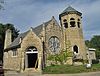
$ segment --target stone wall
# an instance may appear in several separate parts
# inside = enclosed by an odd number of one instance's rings
[[[41,62],[43,49],[42,48],[42,43],[39,37],[37,36],[36,35],[33,31],[30,30],[29,32],[23,40],[21,44],[21,50],[20,51],[21,57],[22,61],[21,59],[22,63],[22,68],[23,70],[25,65],[24,62],[25,62],[24,59],[25,61],[26,50],[28,47],[33,46],[37,48],[38,52],[38,61],[39,59],[38,65],[38,69],[41,69]]]
[[[64,46],[63,36],[61,28],[58,24],[55,23],[57,22],[52,20],[45,28],[45,43],[46,49],[45,47],[46,51],[46,65],[49,65],[51,61],[50,62],[47,60],[49,55],[54,53],[50,50],[48,43],[50,42],[48,42],[49,40],[52,36],[56,36],[59,40],[60,44],[60,50],[58,51],[60,51],[64,48],[63,44]]]
[[[17,48],[17,54],[18,52],[17,56],[13,56],[13,54],[12,56],[13,50],[9,50],[8,52],[4,52],[4,69],[7,69],[19,71],[24,71],[25,69],[25,61],[26,49],[31,46],[33,46],[37,48],[38,52],[38,61],[39,59],[38,64],[38,69],[41,69],[41,65],[42,53],[43,49],[42,51],[42,43],[39,37],[38,36],[37,37],[35,33],[34,35],[34,32],[30,30],[23,40],[21,42],[20,48]]]
[[[69,14],[61,17],[61,21],[64,33],[64,40],[66,44],[68,40],[69,41],[71,45],[70,49],[73,53],[73,46],[75,45],[79,46],[78,47],[79,52],[78,50],[79,53],[77,54],[81,54],[80,55],[83,59],[87,59],[86,52],[86,48],[83,36],[82,25],[81,16],[80,16],[76,14]],[[71,20],[69,19],[74,18],[75,20],[74,19],[75,23],[75,27],[69,27],[71,26],[70,23]],[[68,28],[65,28],[63,24],[64,24],[64,21],[62,20],[66,19],[68,24]],[[80,20],[80,27],[78,27],[78,23],[77,25],[78,19]],[[66,48],[66,45],[65,46]]]

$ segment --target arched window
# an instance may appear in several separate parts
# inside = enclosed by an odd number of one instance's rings
[[[74,18],[70,18],[70,27],[75,27],[75,19]]]
[[[66,18],[65,20],[64,18],[63,22],[67,22]]]
[[[78,53],[78,48],[76,44],[73,48],[73,51],[77,53]]]
[[[80,28],[80,19],[78,19],[77,26],[78,24],[78,28]]]
[[[33,46],[31,46],[26,49],[26,53],[31,52],[37,52],[37,48]]]
[[[58,37],[54,36],[53,36],[49,39],[48,43],[50,50],[50,51],[55,53],[59,52],[60,48],[60,42]]]
[[[80,21],[80,19],[77,20]]]
[[[68,28],[68,24],[66,19],[63,20],[64,24],[63,22],[65,28]]]
[[[76,20],[74,18],[70,18],[70,20]]]

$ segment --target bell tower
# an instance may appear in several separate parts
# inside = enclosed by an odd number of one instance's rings
[[[86,49],[84,40],[83,36],[82,25],[82,14],[83,13],[79,12],[70,6],[64,10],[59,16],[59,18],[61,26],[63,33],[64,44],[64,48],[66,48],[66,44],[69,40],[70,44],[70,47],[71,45],[70,50],[70,51],[74,52],[72,53],[74,54],[78,57],[76,58],[82,59],[86,59]]]

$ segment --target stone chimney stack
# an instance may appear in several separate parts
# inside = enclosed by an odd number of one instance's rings
[[[13,32],[9,29],[8,28],[5,34],[5,38],[4,49],[8,48],[6,47],[9,46],[11,44],[12,40],[12,33],[10,32]]]

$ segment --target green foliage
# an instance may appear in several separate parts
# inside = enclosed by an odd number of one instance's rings
[[[89,40],[85,40],[85,42],[86,46],[90,48],[91,46],[91,45]]]
[[[100,50],[98,49],[97,48],[95,54],[96,52],[96,56],[99,60],[100,58]]]
[[[19,32],[20,31],[16,29],[13,24],[9,24],[8,22],[8,24],[4,24],[0,23],[0,61],[2,58],[3,54],[4,42],[5,36],[5,32],[7,29],[11,29],[12,31],[12,41],[18,36]]]
[[[100,48],[100,35],[95,35],[94,37],[93,35],[93,39],[92,37],[90,41],[88,40],[85,41],[86,45],[91,48],[91,47],[94,48]]]
[[[71,46],[70,47],[70,43],[71,42],[67,41],[66,46],[66,48],[60,51],[61,52],[57,54],[55,53],[56,54],[51,54],[48,56],[48,60],[55,62],[53,63],[54,65],[58,64],[62,65],[65,64],[68,59],[68,57],[72,57],[73,55],[73,53],[69,50]]]
[[[63,50],[58,54],[50,55],[48,56],[48,60],[54,61],[55,63],[53,64],[57,63],[56,64],[60,63],[61,65],[65,63],[66,63],[66,62],[68,59],[68,57],[72,57],[72,52],[68,52],[67,50]]]
[[[46,67],[43,71],[44,74],[68,74],[77,73],[90,72],[100,71],[100,64],[95,64],[91,66],[93,67],[89,69],[88,69],[83,65],[76,66],[68,65],[60,65],[50,66]]]
[[[4,0],[0,0],[0,9],[2,9],[3,8]]]
[[[96,56],[99,60],[100,58],[100,35],[95,35],[94,37],[93,35],[93,39],[92,37],[90,41],[88,40],[85,41],[85,42],[87,46],[87,47],[91,48],[95,48],[96,50]]]
[[[94,36],[91,40],[90,42],[92,47],[94,48],[98,48],[100,51],[100,36],[98,35],[99,36]]]
[[[83,64],[84,64],[88,63],[88,59],[84,59],[86,60],[82,60]]]

